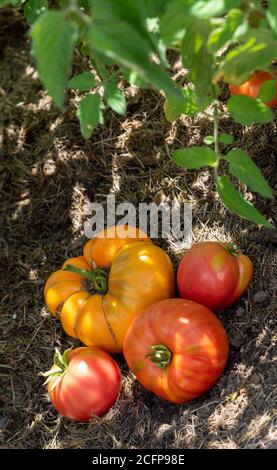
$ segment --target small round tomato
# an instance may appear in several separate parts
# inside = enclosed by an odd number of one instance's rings
[[[230,86],[230,91],[232,95],[246,95],[255,99],[258,98],[261,86],[267,81],[275,79],[269,72],[265,71],[257,71],[250,77],[248,81],[244,83],[239,85],[235,85],[231,84]],[[276,93],[274,97],[268,102],[266,104],[268,107],[273,108],[277,107],[277,80],[276,83]]]
[[[220,310],[232,304],[241,296],[248,286],[253,276],[253,265],[250,259],[239,251],[234,243],[202,242],[194,245],[183,257],[178,268],[177,280],[180,296],[183,298],[195,301],[213,310]]]
[[[101,416],[107,412],[115,402],[121,389],[121,374],[118,366],[114,360],[106,352],[94,347],[80,347],[75,349],[65,351],[63,356],[57,351],[54,357],[54,364],[52,368],[43,375],[47,377],[46,383],[48,383],[48,392],[52,403],[58,412],[65,417],[76,421],[85,422],[89,421],[93,415]]]
[[[194,302],[182,299],[168,299],[154,303],[143,312],[134,320],[129,328],[124,341],[123,350],[125,358],[130,368],[142,385],[160,397],[176,404],[183,404],[201,395],[213,386],[223,371],[228,357],[229,347],[226,331],[215,314],[203,306]]]

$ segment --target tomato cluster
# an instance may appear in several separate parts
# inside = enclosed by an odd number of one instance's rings
[[[159,248],[142,232],[135,228],[124,237],[125,226],[105,230],[86,244],[81,257],[68,259],[61,269],[50,276],[44,288],[46,302],[51,313],[59,318],[66,332],[88,346],[65,352],[62,356],[56,351],[54,366],[46,374],[50,399],[55,407],[63,416],[80,421],[87,421],[94,415],[100,416],[108,411],[117,399],[121,386],[121,375],[118,366],[108,353],[123,352],[129,367],[143,386],[160,397],[176,404],[181,404],[196,398],[212,387],[224,370],[228,357],[229,346],[227,334],[222,324],[213,311],[221,310],[232,304],[243,294],[250,282],[253,274],[253,267],[249,258],[240,252],[233,243],[205,242],[195,244],[184,256],[179,265],[177,277],[180,298],[174,298],[175,290],[174,272],[171,261],[165,252]]]

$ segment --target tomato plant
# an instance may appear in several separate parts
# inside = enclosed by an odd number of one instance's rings
[[[56,410],[63,416],[73,420],[84,422],[89,421],[94,415],[101,416],[107,412],[115,402],[121,389],[121,374],[119,368],[114,360],[105,352],[97,348],[80,347],[72,350],[66,350],[62,356],[57,350],[54,358],[54,365],[49,371],[43,374],[47,379],[49,397]]]
[[[269,100],[264,102],[268,107],[273,108],[277,108],[277,82],[275,76],[266,71],[258,71],[251,76],[248,81],[242,84],[238,85],[230,85],[230,91],[232,95],[246,95],[250,97],[255,99],[260,97],[261,93],[268,93],[265,99]]]
[[[88,346],[97,346],[114,353],[121,351],[125,334],[132,319],[141,311],[153,302],[173,296],[175,287],[174,273],[172,264],[167,254],[138,229],[129,227],[129,237],[121,238],[124,233],[124,226],[119,226],[106,229],[96,237],[87,242],[83,251],[83,256],[67,260],[61,269],[53,273],[47,281],[44,290],[46,303],[51,313],[60,317],[63,327],[67,334],[79,339]]]
[[[209,310],[205,307],[192,301],[180,299],[169,299],[153,303],[133,321],[125,337],[123,350],[125,358],[130,368],[143,386],[157,395],[173,403],[180,404],[187,402],[201,395],[213,386],[223,371],[227,360],[229,347],[227,335],[219,319]]]
[[[181,297],[192,300],[212,309],[218,310],[223,309],[236,301],[244,292],[248,286],[253,276],[253,265],[250,259],[245,255],[241,253],[233,243],[228,244],[224,244],[216,242],[202,242],[194,245],[183,257],[179,265],[177,277],[178,286]]]
[[[271,0],[265,3],[258,0],[154,0],[58,0],[52,9],[48,0],[0,0],[0,5],[10,4],[23,7],[30,29],[32,48],[41,80],[58,108],[63,109],[66,93],[70,89],[76,90],[81,95],[76,113],[79,119],[82,135],[90,139],[93,129],[104,122],[103,112],[107,106],[120,115],[126,114],[126,101],[120,85],[122,79],[136,86],[153,86],[165,94],[165,116],[170,121],[176,120],[183,114],[193,116],[202,112],[214,125],[213,135],[204,136],[203,145],[175,150],[172,155],[174,162],[188,170],[209,166],[213,170],[217,191],[224,205],[231,211],[241,217],[270,228],[274,226],[238,190],[236,184],[242,183],[265,198],[273,198],[273,192],[250,155],[238,148],[234,136],[225,133],[222,125],[219,99],[221,92],[221,81],[241,87],[258,69],[275,77],[277,53],[277,1]],[[238,124],[247,125],[272,122],[274,114],[268,105],[276,94],[276,84],[271,80],[265,83],[258,96],[234,95],[228,101],[228,112]],[[170,48],[179,52],[187,75],[176,83],[170,78],[167,52]],[[72,77],[71,64],[75,48],[89,60],[89,68]],[[235,175],[230,166],[236,167]],[[228,169],[223,163],[228,161]]]

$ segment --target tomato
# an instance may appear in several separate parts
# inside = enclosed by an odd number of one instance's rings
[[[150,304],[158,300],[174,296],[175,284],[173,266],[167,254],[160,248],[154,245],[148,237],[138,229],[132,228],[128,237],[123,238],[125,227],[119,226],[118,233],[114,233],[114,227],[106,229],[96,237],[88,241],[84,247],[83,256],[67,260],[61,269],[53,273],[46,282],[44,292],[47,305],[51,313],[60,318],[64,329],[70,336],[80,339],[86,346],[97,346],[113,353],[121,352],[124,337],[129,325],[134,317]]]
[[[228,357],[229,348],[227,335],[220,321],[215,314],[203,306],[192,301],[181,299],[167,299],[155,303],[150,306],[133,321],[125,337],[123,350],[125,358],[130,368],[142,385],[160,397],[173,403],[180,404],[187,402],[201,395],[213,386],[223,371]]]
[[[203,242],[194,245],[183,257],[178,268],[177,280],[180,296],[200,303],[213,310],[218,310],[223,309],[233,303],[241,296],[248,286],[253,276],[253,266],[251,260],[245,255],[241,253],[233,243],[228,244],[216,242]]]
[[[48,385],[48,392],[53,405],[59,413],[65,417],[78,421],[85,422],[89,421],[93,415],[101,416],[108,411],[115,402],[121,389],[121,374],[119,368],[114,360],[106,352],[94,347],[80,347],[70,351],[66,350],[62,357],[58,351],[55,355],[55,363],[51,369],[43,375],[48,377],[47,381]]]
[[[265,82],[274,79],[272,75],[266,71],[257,71],[252,75],[248,81],[240,85],[230,85],[230,91],[232,95],[246,95],[253,98],[258,98],[261,86]],[[266,103],[268,107],[273,108],[277,107],[277,80],[276,83],[276,93],[274,97],[270,101]]]

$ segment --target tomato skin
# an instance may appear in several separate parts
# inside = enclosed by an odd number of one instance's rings
[[[255,99],[259,96],[260,89],[263,83],[269,80],[273,80],[273,76],[266,71],[257,71],[250,77],[248,81],[244,83],[239,85],[235,85],[231,84],[229,87],[230,89],[231,95],[246,95]],[[274,97],[270,101],[264,104],[273,109],[277,107],[277,81],[276,83],[276,93]]]
[[[164,399],[176,404],[182,404],[200,396],[213,386],[224,370],[228,356],[229,348],[227,335],[220,321],[215,314],[202,305],[183,299],[167,299],[152,304],[134,320],[129,328],[124,341],[123,352],[128,365],[139,381],[144,387]],[[146,356],[153,345],[164,345],[172,352],[171,361],[164,370]]]
[[[232,304],[241,296],[248,286],[253,276],[253,266],[251,260],[239,251],[235,255],[228,252],[227,245],[216,242],[203,242],[194,245],[184,256],[179,265],[177,275],[177,280],[180,296],[183,298],[195,301],[213,310],[220,310]]]
[[[48,391],[52,404],[61,415],[70,419],[82,422],[86,422],[90,420],[93,415],[101,416],[107,412],[115,402],[121,389],[121,374],[119,368],[116,363],[106,352],[96,348],[79,347],[71,351],[69,357],[69,365],[64,375],[51,392],[55,378],[48,383]]]
[[[174,296],[175,289],[175,277],[172,263],[168,255],[137,228],[133,228],[129,237],[122,237],[114,233],[114,227],[109,227],[96,237],[88,241],[84,247],[82,256],[67,260],[61,269],[51,274],[45,285],[44,294],[48,308],[52,314],[59,317],[66,333],[78,339],[88,346],[96,346],[109,352],[116,353],[121,352],[124,336],[133,318],[153,302]],[[102,294],[92,291],[90,282],[79,274],[63,270],[68,265],[91,272],[93,261],[100,268],[109,270],[107,292]],[[115,228],[124,231],[124,225]]]

